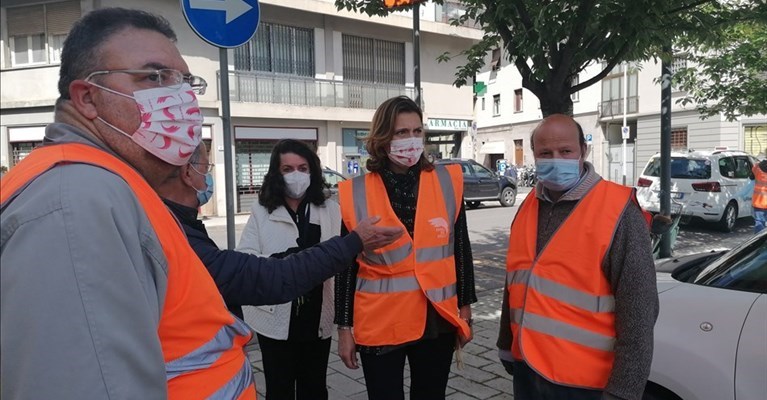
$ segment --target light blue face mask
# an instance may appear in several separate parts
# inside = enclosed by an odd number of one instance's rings
[[[213,194],[214,190],[214,183],[211,172],[207,172],[209,173],[204,174],[206,186],[206,190],[199,190],[192,186],[192,189],[196,190],[199,206],[202,206],[208,202],[211,198]],[[204,175],[198,171],[192,166],[192,170],[201,175]]]
[[[536,161],[536,176],[547,189],[557,192],[565,192],[573,188],[577,184],[580,179],[581,168],[579,159],[540,159]]]

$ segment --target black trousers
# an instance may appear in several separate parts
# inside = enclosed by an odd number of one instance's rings
[[[328,395],[326,381],[328,361],[331,343],[331,338],[306,341],[276,340],[257,334],[261,351],[265,376],[266,400],[328,400]]]
[[[423,339],[411,345],[405,346],[380,355],[364,353],[360,354],[369,400],[404,400],[404,365],[406,357],[410,366],[411,383],[410,388],[410,400],[444,400],[446,388],[456,342],[456,333],[446,333],[434,339]]]
[[[600,400],[602,397],[602,391],[593,390],[564,386],[553,383],[549,381],[537,373],[524,362],[516,360],[513,364],[513,391],[515,400]]]

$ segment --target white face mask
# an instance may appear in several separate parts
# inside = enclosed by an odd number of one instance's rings
[[[310,175],[308,173],[302,172],[296,170],[283,175],[283,178],[285,182],[286,195],[294,199],[301,199],[310,185],[311,179]]]
[[[388,155],[389,159],[395,163],[408,168],[416,164],[419,160],[423,152],[424,147],[423,138],[415,137],[391,140],[390,144],[390,149]]]
[[[114,94],[133,99],[137,104],[141,119],[140,124],[136,131],[131,135],[109,123],[100,117],[97,117],[100,121],[117,131],[129,137],[137,144],[152,154],[169,164],[179,166],[186,164],[201,140],[201,128],[203,120],[196,96],[189,84],[185,83],[176,88],[168,87],[160,87],[136,91],[130,96],[91,82],[95,86]]]

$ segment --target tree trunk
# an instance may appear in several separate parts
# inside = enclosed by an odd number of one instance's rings
[[[564,95],[550,92],[546,92],[539,96],[540,105],[543,118],[553,114],[564,114],[569,116],[573,116],[573,103],[571,97],[568,95]]]

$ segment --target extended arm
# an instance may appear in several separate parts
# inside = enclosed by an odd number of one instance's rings
[[[227,304],[232,305],[258,305],[286,303],[304,294],[327,279],[346,268],[363,248],[361,239],[355,232],[345,237],[336,237],[312,247],[281,259],[264,257],[231,250],[221,250],[206,236],[189,236],[190,243],[213,277]]]

